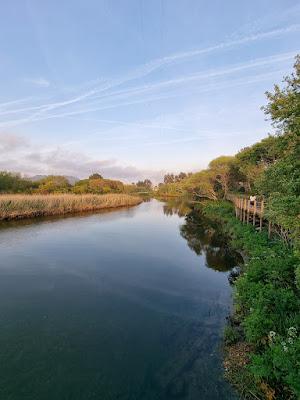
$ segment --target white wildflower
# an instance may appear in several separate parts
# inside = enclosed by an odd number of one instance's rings
[[[288,348],[286,342],[282,341],[284,342],[281,342],[282,347],[283,345],[283,349],[286,353],[288,350]]]
[[[290,327],[288,330],[288,336],[292,338],[296,338],[297,336],[297,329],[294,327]]]
[[[276,332],[274,331],[270,331],[268,335],[269,341],[272,342],[273,342],[276,336]]]

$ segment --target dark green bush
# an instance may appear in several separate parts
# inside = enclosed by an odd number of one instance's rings
[[[249,367],[254,380],[267,383],[271,387],[276,388],[276,399],[300,399],[300,340],[299,336],[300,316],[300,267],[299,252],[295,249],[290,248],[280,240],[269,240],[265,232],[256,232],[252,226],[242,224],[234,216],[232,204],[225,202],[204,203],[203,210],[205,215],[221,223],[225,232],[230,235],[232,246],[244,253],[247,257],[244,267],[244,273],[236,280],[235,301],[236,315],[244,329],[247,342],[251,343],[254,349]],[[238,339],[232,327],[227,327],[224,333],[226,344],[234,343]]]
[[[239,332],[238,332],[236,328],[231,326],[232,325],[226,325],[225,329],[224,330],[224,338],[225,344],[230,345],[231,345],[237,342],[240,338]]]

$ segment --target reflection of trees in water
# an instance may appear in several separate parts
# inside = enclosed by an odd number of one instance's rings
[[[185,223],[180,228],[181,235],[187,242],[189,247],[198,255],[205,255],[207,266],[218,271],[228,271],[242,261],[241,257],[228,246],[228,239],[222,234],[221,230],[216,223],[214,223],[203,215],[200,210],[194,210],[191,203],[177,199],[171,199],[163,205],[163,213],[168,216],[177,215],[181,217],[185,217]]]
[[[222,233],[217,224],[215,224],[207,218],[198,210],[193,210],[190,204],[177,199],[173,199],[164,204],[163,209],[164,214],[170,216],[176,214],[181,217],[185,217],[185,223],[180,228],[181,235],[187,242],[189,247],[198,255],[204,254],[206,258],[207,266],[215,270],[222,271],[228,271],[242,261],[240,256],[229,248],[228,244],[228,240]]]
[[[181,217],[183,217],[187,215],[191,210],[191,209],[188,203],[181,200],[176,199],[172,199],[163,205],[163,210],[164,214],[168,216],[177,215]]]

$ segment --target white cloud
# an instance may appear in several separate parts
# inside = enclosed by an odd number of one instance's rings
[[[29,144],[26,138],[16,135],[8,133],[1,133],[0,131],[0,153],[3,157],[2,153],[6,154],[9,152],[15,151],[21,148],[28,146]]]
[[[58,118],[72,118],[84,121],[84,114],[137,104],[148,103],[178,97],[197,95],[209,92],[220,93],[225,89],[254,84],[263,80],[270,80],[281,71],[286,72],[296,52],[277,53],[270,56],[248,60],[244,59],[241,63],[223,65],[218,68],[204,68],[197,72],[186,69],[184,74],[171,75],[164,79],[158,79],[158,75],[151,75],[158,70],[202,56],[203,55],[225,51],[257,41],[270,39],[300,31],[300,25],[293,25],[288,27],[256,33],[218,43],[212,46],[174,54],[148,62],[116,78],[96,80],[69,90],[61,88],[49,98],[48,91],[41,91],[43,99],[18,99],[0,103],[1,127],[5,127]],[[90,124],[85,124],[92,133],[85,132],[80,138],[74,131],[72,142],[66,143],[59,148],[49,149],[33,146],[25,147],[26,143],[22,138],[12,135],[0,134],[0,168],[12,169],[31,174],[56,173],[84,177],[97,170],[109,178],[124,179],[130,181],[149,177],[156,181],[164,172],[147,169],[140,169],[132,165],[125,165],[114,160],[108,160],[90,156],[82,152],[64,151],[74,145],[82,150],[82,144],[94,151],[89,141],[101,137],[102,150],[108,142],[117,141],[114,149],[121,150],[118,157],[122,158],[122,150],[139,146],[151,150],[151,146],[161,147],[167,145],[194,142],[196,147],[204,139],[213,139],[220,136],[220,131],[223,137],[237,136],[234,126],[224,130],[225,118],[220,126],[210,127],[216,119],[215,113],[212,122],[210,109],[209,131],[205,132],[203,120],[198,123],[189,122],[183,113],[176,118],[172,115],[169,121],[152,120],[127,122],[120,120],[127,117],[113,118],[99,118],[98,122],[112,124],[113,130],[103,130],[96,121],[97,130]],[[50,87],[50,82],[42,77],[26,79],[27,83],[45,88]],[[192,115],[199,115],[199,103]],[[246,131],[244,122],[242,132]],[[248,110],[243,115],[248,115]],[[143,132],[142,141],[140,136]]]
[[[50,81],[42,77],[37,77],[39,78],[27,78],[26,77],[25,82],[41,87],[46,88],[50,86]]]
[[[50,174],[69,175],[84,178],[95,172],[100,172],[105,178],[117,179],[128,182],[136,181],[142,179],[149,178],[157,183],[162,178],[164,171],[140,169],[132,165],[121,165],[117,160],[111,159],[99,159],[91,157],[82,152],[77,152],[67,151],[61,148],[47,149],[30,145],[26,139],[19,136],[0,134],[0,152],[1,156],[0,163],[0,170],[6,170],[23,173],[27,175],[46,174]]]

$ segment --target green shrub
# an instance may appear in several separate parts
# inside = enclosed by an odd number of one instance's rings
[[[244,273],[237,279],[235,287],[235,317],[239,319],[244,331],[247,342],[252,344],[253,351],[249,367],[249,371],[258,385],[262,384],[269,388],[276,388],[276,399],[300,399],[300,340],[298,335],[300,323],[300,262],[298,248],[291,249],[283,242],[279,240],[269,240],[265,232],[259,233],[252,226],[241,224],[239,220],[235,218],[232,205],[226,202],[209,202],[202,206],[204,215],[221,224],[225,233],[229,234],[232,246],[241,251],[248,257],[243,269]],[[228,326],[224,332],[225,344],[234,344],[239,338],[234,327]]]
[[[292,391],[300,399],[300,339],[296,327],[291,327],[286,330],[285,335],[279,335],[274,331],[269,332],[268,343],[263,353],[253,355],[250,370],[257,379],[268,381],[271,385],[276,386],[280,382],[283,386],[279,389],[282,394],[281,398],[288,398],[289,387]]]
[[[235,343],[240,339],[240,335],[237,329],[234,327],[230,325],[226,325],[225,329],[224,330],[224,340],[226,345],[231,345]]]

